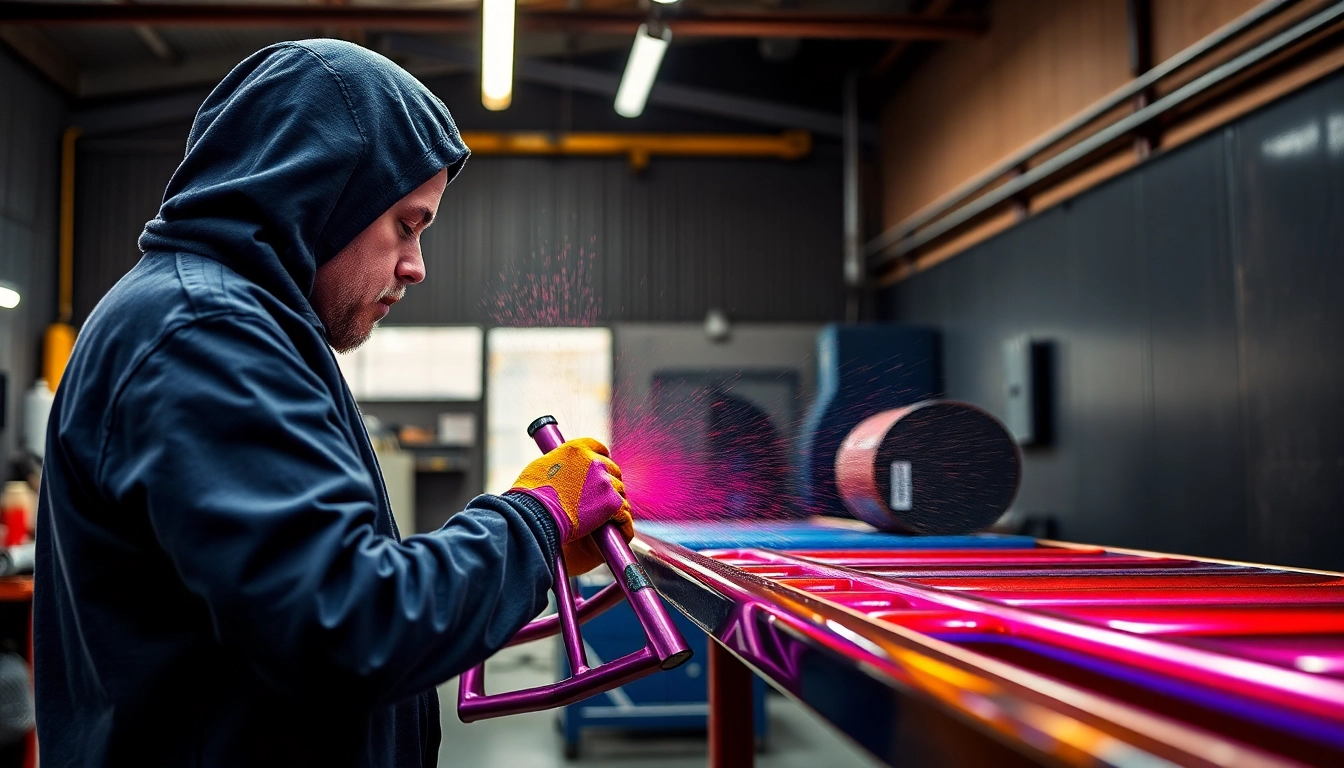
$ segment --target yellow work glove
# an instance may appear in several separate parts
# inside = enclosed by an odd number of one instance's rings
[[[580,438],[566,442],[528,465],[510,490],[530,496],[548,510],[555,520],[559,529],[567,570],[572,577],[586,572],[605,562],[591,534],[606,522],[615,522],[627,542],[634,536],[630,504],[625,496],[620,470],[604,445],[590,438]]]

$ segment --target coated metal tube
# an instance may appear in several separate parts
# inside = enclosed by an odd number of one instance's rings
[[[660,600],[656,590],[626,544],[619,530],[613,525],[607,524],[593,534],[615,577],[625,593],[627,600],[637,616],[649,643],[664,669],[670,669],[684,662],[691,654]]]
[[[560,619],[563,642],[572,675],[576,675],[588,669],[585,650],[579,628],[579,623],[575,614],[572,590],[563,556],[555,560],[554,588]]]
[[[643,569],[635,560],[621,533],[614,524],[607,523],[601,526],[592,534],[615,579],[620,585],[645,634],[650,646],[664,669],[670,669],[683,663],[691,654]],[[547,416],[537,420],[528,431],[542,452],[549,452],[563,443],[564,438],[553,417]],[[568,584],[564,585],[561,595],[561,578],[557,576],[557,598],[562,614],[562,628],[566,628],[565,637],[569,643],[568,621],[573,623],[575,637],[579,637]],[[558,563],[558,568],[563,569],[563,563]],[[580,647],[579,658],[584,658]],[[572,652],[567,645],[567,654]],[[569,618],[564,618],[567,610]]]
[[[543,453],[548,453],[557,448],[565,442],[564,438],[555,424],[549,424],[540,428],[534,433],[533,438],[536,443]]]

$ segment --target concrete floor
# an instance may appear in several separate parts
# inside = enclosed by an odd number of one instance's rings
[[[580,758],[566,761],[554,711],[514,716],[465,725],[455,715],[457,688],[455,679],[440,689],[443,715],[443,738],[439,762],[440,768],[635,768],[703,768],[706,764],[706,740],[703,734],[626,733],[593,729],[583,733]],[[832,728],[785,697],[771,695],[766,702],[770,728],[765,749],[757,755],[758,768],[876,768],[879,764],[859,752]],[[513,690],[555,681],[553,638],[500,652],[487,663],[487,691]]]

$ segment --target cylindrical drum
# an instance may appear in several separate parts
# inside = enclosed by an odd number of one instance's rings
[[[855,517],[882,530],[918,534],[954,535],[976,532],[993,524],[1007,509],[1016,493],[1020,477],[1020,455],[1016,444],[999,420],[978,408],[959,402],[930,400],[902,408],[881,412],[859,423],[844,440],[836,457],[836,482],[843,503]]]

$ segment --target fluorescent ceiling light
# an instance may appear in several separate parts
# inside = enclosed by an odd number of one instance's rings
[[[656,2],[662,4],[673,4],[679,0],[653,0]]]
[[[642,113],[661,62],[672,36],[670,28],[664,26],[659,37],[652,36],[649,32],[648,24],[641,24],[637,32],[630,56],[616,95],[615,109],[618,114],[630,118],[637,117]]]
[[[7,283],[0,282],[0,308],[12,309],[20,304],[21,296],[17,288]]]
[[[514,55],[515,17],[515,0],[484,0],[482,14],[482,103],[487,109],[496,111],[505,109],[511,104]]]

